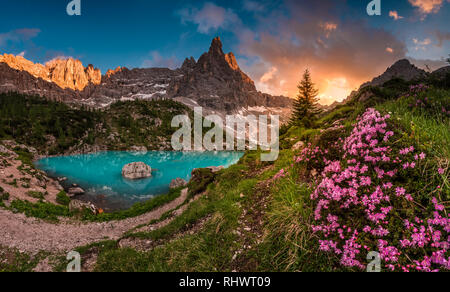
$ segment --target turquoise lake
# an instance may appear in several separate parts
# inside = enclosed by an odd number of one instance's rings
[[[67,188],[75,184],[83,188],[87,193],[81,197],[93,201],[108,210],[122,209],[130,206],[134,203],[147,200],[155,196],[167,193],[172,180],[178,178],[189,180],[193,169],[214,166],[221,166],[228,167],[238,162],[244,153],[239,152],[148,152],[144,153],[134,152],[119,152],[112,151],[90,154],[44,158],[34,164],[53,178],[68,178],[62,184]],[[155,169],[151,178],[133,181],[122,178],[121,172],[124,165],[133,162],[143,162]]]

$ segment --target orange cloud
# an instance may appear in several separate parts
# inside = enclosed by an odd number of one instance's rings
[[[397,11],[390,11],[389,14],[390,17],[394,18],[394,20],[397,20],[405,18],[401,16],[400,16]]]
[[[321,23],[320,26],[324,31],[327,38],[330,36],[331,32],[335,31],[337,29],[338,25],[336,23],[330,22],[324,22],[326,23]]]
[[[421,13],[426,14],[436,13],[439,11],[443,4],[444,0],[409,0],[409,3],[413,6],[418,8]],[[446,2],[450,2],[449,0]]]

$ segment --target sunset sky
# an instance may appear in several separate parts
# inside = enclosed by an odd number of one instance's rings
[[[421,67],[427,65],[433,69],[445,65],[444,58],[450,54],[450,0],[382,0],[382,15],[369,17],[366,12],[367,0],[278,0],[274,1],[236,0],[211,1],[161,0],[82,0],[82,16],[68,16],[65,9],[70,0],[3,0],[0,15],[0,53],[20,54],[33,61],[42,63],[61,56],[79,58],[86,65],[90,63],[104,71],[119,66],[134,67],[164,67],[177,68],[188,55],[197,58],[208,49],[211,39],[218,34],[223,39],[225,51],[234,51],[242,69],[254,79],[259,90],[273,94],[295,96],[297,84],[305,68],[310,68],[314,81],[319,85],[321,102],[327,104],[344,98],[361,84],[380,74],[398,59],[408,58]]]

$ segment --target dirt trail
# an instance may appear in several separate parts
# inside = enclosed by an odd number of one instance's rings
[[[23,252],[32,253],[36,253],[42,251],[56,252],[61,251],[69,251],[77,247],[108,239],[113,240],[117,240],[126,232],[140,225],[148,223],[153,220],[158,219],[165,213],[176,208],[184,202],[188,196],[188,190],[184,189],[181,193],[181,196],[173,201],[155,210],[137,217],[127,219],[120,221],[114,221],[103,223],[75,223],[68,220],[63,220],[58,224],[53,224],[32,218],[28,218],[22,214],[14,214],[6,210],[0,209],[0,246],[5,246],[18,249]]]

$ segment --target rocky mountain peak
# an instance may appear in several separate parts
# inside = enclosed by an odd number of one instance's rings
[[[190,58],[186,58],[181,68],[184,71],[190,71],[194,69],[195,69],[196,64],[197,64],[194,58],[192,57]]]
[[[401,59],[388,68],[383,74],[369,82],[362,85],[361,88],[368,86],[379,86],[392,79],[396,78],[400,78],[406,81],[412,80],[425,77],[428,74],[424,71],[411,64],[409,60],[405,59]]]
[[[57,58],[50,61],[44,65],[32,62],[20,56],[6,55],[0,56],[0,63],[6,63],[10,68],[21,71],[27,72],[33,76],[56,84],[63,89],[67,88],[75,90],[81,91],[91,83],[98,85],[101,81],[101,71],[90,64],[86,69],[82,64],[81,61],[71,58],[63,59],[65,58]]]
[[[220,37],[217,37],[213,39],[209,50],[209,54],[214,54],[219,56],[223,56],[224,55],[223,50],[223,46]]]
[[[80,61],[72,58],[63,59],[65,58],[57,58],[46,63],[45,66],[48,69],[51,80],[63,88],[68,88],[76,90],[81,91],[90,83],[98,85],[101,81],[101,72],[99,69],[95,69],[93,65],[89,65],[86,69]]]
[[[127,68],[119,66],[116,69],[112,70],[111,69],[106,72],[106,76],[109,78],[114,75],[118,73],[123,71],[123,70]]]
[[[212,41],[208,52],[204,53],[196,63],[193,58],[185,60],[181,69],[183,72],[183,76],[173,82],[168,92],[171,96],[195,100],[201,106],[225,113],[232,113],[248,106],[266,106],[270,104],[276,104],[282,106],[290,104],[288,98],[273,98],[258,92],[252,79],[241,70],[235,56],[232,52],[225,54],[223,51],[223,46],[220,37],[216,37]]]
[[[44,66],[40,64],[36,64],[26,59],[21,56],[16,56],[8,54],[3,54],[5,55],[0,55],[0,63],[6,63],[10,68],[21,71],[25,71],[36,77],[39,77],[47,81],[50,81],[47,70]]]

